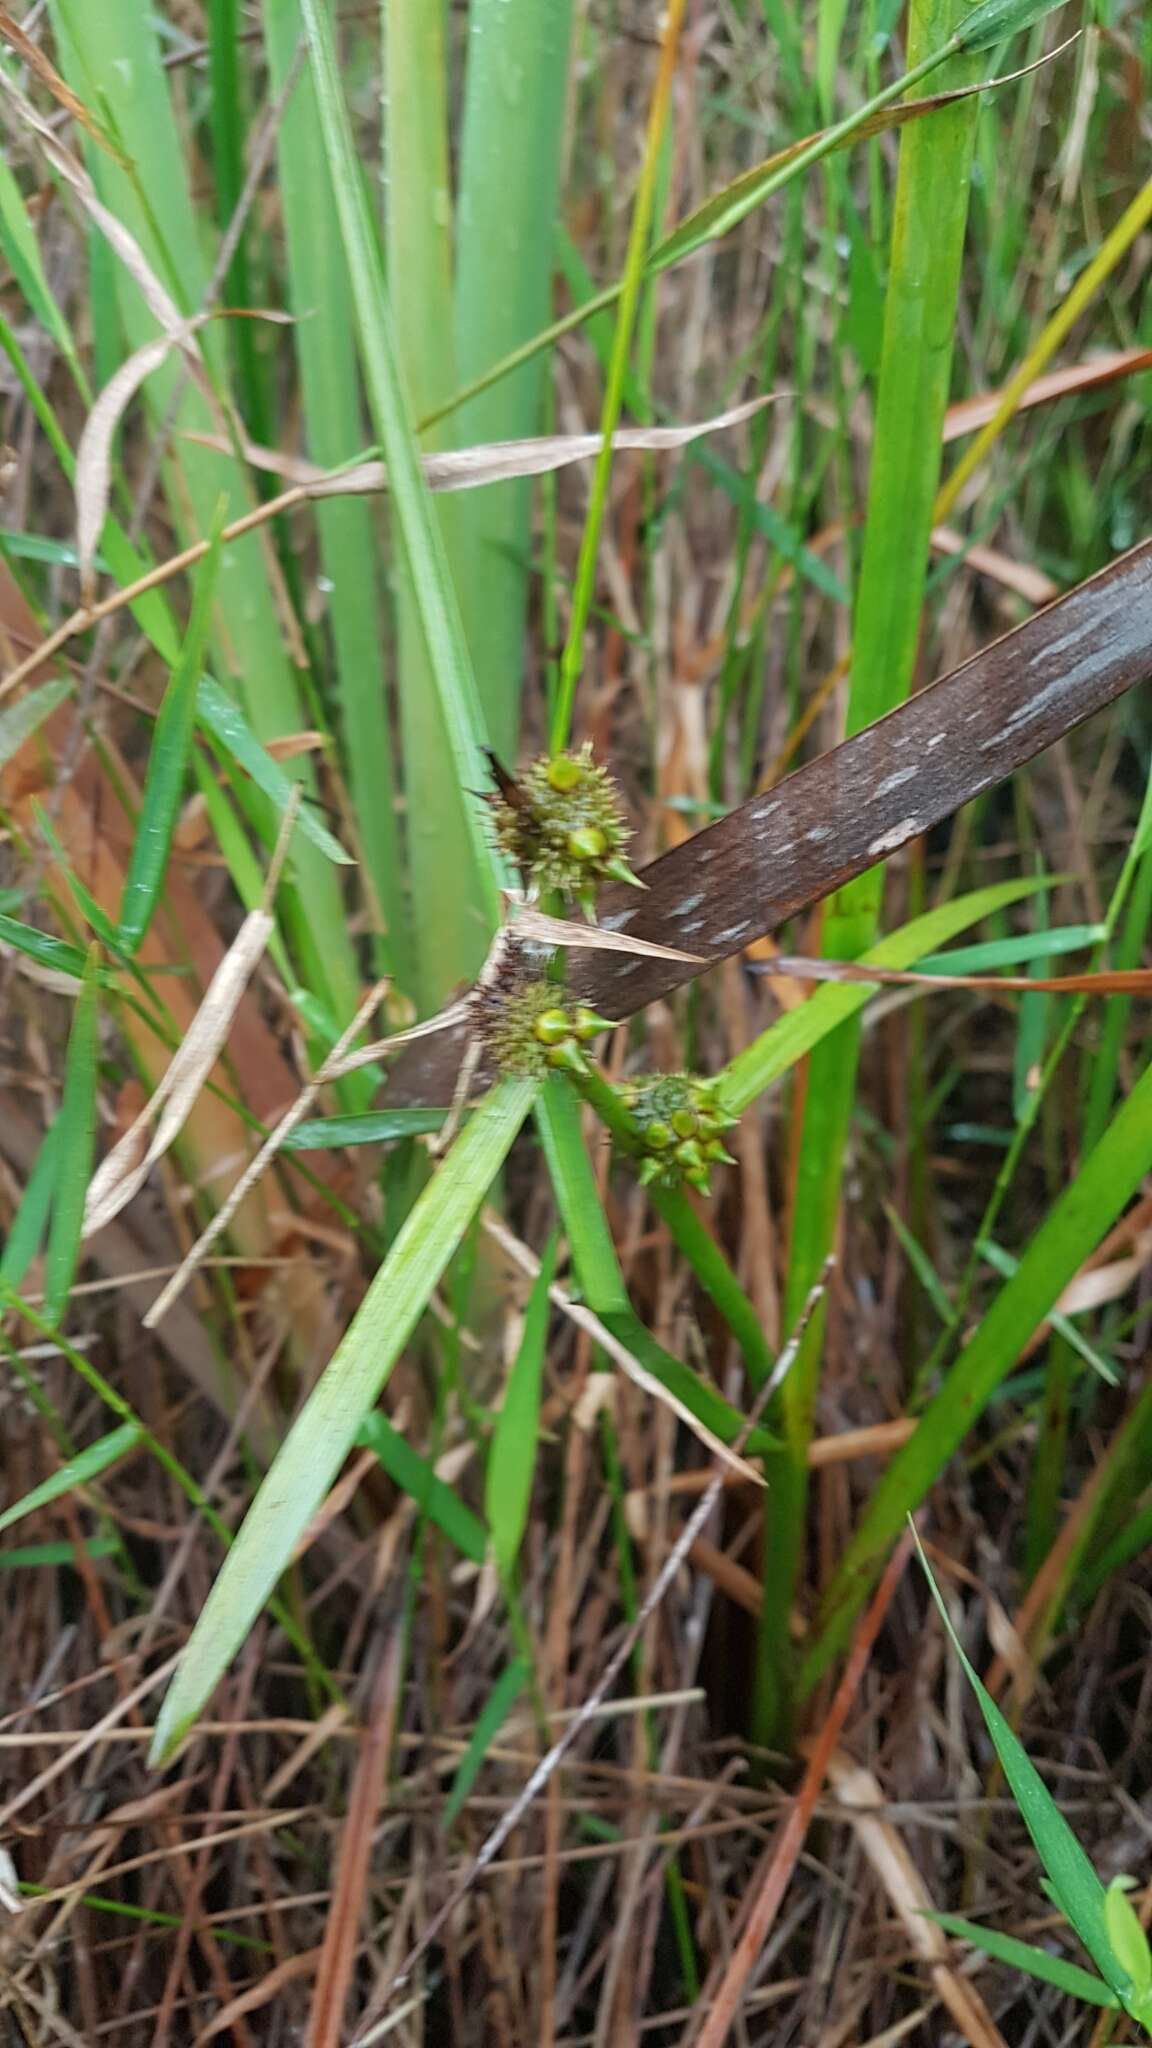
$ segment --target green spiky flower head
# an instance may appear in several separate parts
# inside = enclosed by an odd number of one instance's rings
[[[630,835],[614,779],[594,761],[590,743],[577,750],[536,758],[517,779],[499,772],[499,789],[488,797],[498,844],[518,866],[528,885],[542,892],[557,891],[575,899],[590,913],[597,885],[611,879],[639,884],[623,857]]]
[[[613,1025],[583,1005],[566,1005],[562,986],[539,973],[536,964],[513,957],[491,983],[477,985],[470,1000],[470,1024],[501,1073],[541,1079],[552,1069],[581,1072],[586,1067],[585,1045]]]
[[[738,1120],[722,1106],[717,1079],[682,1072],[637,1076],[622,1087],[621,1095],[637,1131],[641,1184],[677,1187],[685,1183],[705,1194],[709,1193],[711,1168],[718,1160],[733,1163],[720,1135]]]

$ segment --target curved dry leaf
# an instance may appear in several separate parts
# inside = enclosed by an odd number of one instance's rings
[[[139,1190],[156,1160],[167,1150],[178,1135],[222,1050],[248,981],[266,947],[275,920],[264,910],[250,912],[212,977],[192,1024],[145,1108],[97,1168],[87,1191],[82,1236],[89,1236],[111,1221]],[[150,1142],[144,1144],[144,1134],[159,1111],[159,1120]]]
[[[45,156],[101,231],[140,290],[146,304],[161,326],[170,331],[180,326],[185,316],[154,272],[137,240],[122,222],[100,200],[92,180],[78,159],[65,147],[8,73],[0,68],[0,87],[24,125],[35,135]]]
[[[546,473],[599,456],[604,440],[600,434],[569,434],[499,441],[421,457],[421,469],[430,491],[464,490]],[[315,497],[370,493],[387,489],[387,466],[378,459],[333,471],[245,440],[241,450],[252,466],[275,475]],[[699,438],[741,423],[789,393],[763,394],[706,420],[682,426],[620,428],[611,436],[614,451],[663,452],[682,448]],[[196,433],[187,437],[218,452],[231,448],[221,436]]]
[[[1152,368],[1152,348],[1129,348],[1099,354],[1084,361],[1045,373],[1031,382],[1015,405],[1018,413],[1063,398],[1099,388],[1109,383]],[[997,415],[1004,396],[1003,388],[980,393],[952,404],[945,415],[942,441],[947,444],[979,430]]]
[[[91,593],[96,552],[107,514],[111,487],[111,460],[113,439],[128,406],[149,376],[162,365],[173,348],[184,348],[211,316],[203,313],[178,325],[138,348],[121,364],[95,400],[82,431],[76,453],[75,484],[77,551],[82,593],[86,602]]]

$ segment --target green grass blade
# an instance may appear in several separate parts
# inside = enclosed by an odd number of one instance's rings
[[[0,1281],[14,1291],[18,1291],[40,1249],[51,1209],[56,1178],[59,1143],[59,1115],[42,1140],[0,1256]]]
[[[578,1101],[567,1082],[554,1076],[545,1085],[537,1104],[537,1123],[583,1300],[605,1327],[674,1398],[722,1442],[732,1443],[744,1426],[738,1411],[709,1383],[661,1346],[639,1319],[629,1301],[592,1169],[580,1132]],[[774,1441],[760,1428],[748,1440],[747,1450],[755,1456]]]
[[[407,0],[384,0],[381,12],[384,35],[387,276],[401,282],[392,299],[396,368],[409,418],[427,413],[453,389],[452,200],[449,164],[446,11],[440,6],[412,7]],[[483,780],[459,781],[454,771],[443,693],[438,686],[418,591],[401,563],[395,586],[397,669],[405,787],[405,833],[416,955],[413,993],[421,1010],[432,1012],[462,975],[474,975],[482,958],[483,911],[468,834],[475,802],[460,792],[485,788]],[[439,545],[453,594],[463,591],[458,534],[460,507],[443,496],[427,508],[428,526]],[[443,430],[434,430],[424,447],[448,446]]]
[[[1071,1996],[1101,2007],[1118,2009],[1121,2001],[1108,1985],[1079,1966],[1017,1939],[957,1915],[934,1912],[927,1916],[947,1933],[972,1945],[995,1959],[1037,1980],[1051,1984]]]
[[[389,1142],[435,1132],[441,1128],[447,1115],[446,1109],[427,1108],[400,1109],[333,1116],[301,1122],[284,1141],[283,1149],[304,1151]]]
[[[1064,4],[1064,0],[984,0],[966,14],[958,29],[958,41],[965,50],[974,52],[989,49],[1035,23]]]
[[[95,10],[83,0],[51,0],[59,66],[74,89],[101,112],[132,167],[126,172],[100,152],[90,152],[90,169],[101,198],[137,239],[151,267],[185,314],[202,307],[209,279],[210,257],[192,194],[158,32],[158,18],[136,0],[103,0]],[[266,741],[303,729],[309,723],[288,657],[272,582],[268,536],[256,533],[224,546],[212,659],[218,676],[238,679],[254,729]],[[206,399],[190,384],[169,418],[182,368],[174,357],[150,378],[142,398],[153,423],[173,433],[162,474],[172,521],[183,543],[208,534],[222,496],[233,518],[253,503],[247,475],[238,460],[192,441],[191,434],[212,434],[218,424]],[[293,946],[304,970],[337,1015],[351,1016],[359,997],[359,980],[338,878],[312,845],[296,847],[291,911]],[[134,282],[117,260],[109,309],[118,363],[124,353],[155,338],[156,325]],[[208,375],[224,388],[228,358],[227,323],[215,323],[200,336]],[[297,762],[296,778],[312,789],[309,764]],[[101,544],[121,576],[105,529]]]
[[[1152,1166],[1152,1068],[1147,1068],[1076,1176],[1057,1201],[1030,1242],[1012,1279],[1002,1288],[921,1419],[915,1434],[898,1452],[879,1483],[829,1587],[814,1638],[803,1667],[802,1686],[810,1687],[840,1649],[893,1541],[976,1421],[999,1384],[1011,1371],[1025,1343],[1049,1313],[1064,1288],[1104,1236]]]
[[[77,1551],[90,1557],[98,1558],[117,1554],[120,1550],[120,1538],[113,1534],[86,1539],[79,1546],[67,1540],[19,1547],[0,1552],[0,1571],[52,1567],[56,1568],[76,1565]]]
[[[925,957],[918,964],[918,972],[963,975],[984,974],[1031,964],[1036,961],[1087,949],[1106,939],[1109,933],[1108,925],[1098,923],[1056,928],[992,941]]]
[[[200,677],[196,700],[197,724],[252,781],[269,800],[278,819],[282,818],[296,786],[258,739],[238,705],[208,676]],[[330,862],[350,865],[352,859],[315,813],[306,799],[297,814],[297,828]]]
[[[537,1450],[540,1401],[551,1308],[549,1293],[556,1267],[556,1240],[554,1234],[547,1246],[531,1290],[517,1353],[507,1380],[488,1455],[485,1491],[485,1511],[491,1539],[493,1561],[505,1581],[514,1570],[529,1512]]]
[[[963,251],[977,102],[973,98],[902,131],[865,530],[853,620],[851,684],[846,721],[849,735],[873,723],[902,701],[911,687],[920,635]],[[765,1543],[774,1565],[765,1582],[765,1609],[760,1636],[755,1724],[759,1741],[771,1742],[787,1720],[792,1659],[789,1619],[803,1554],[808,1465],[825,1318],[823,1305],[813,1318],[782,1392],[780,1411],[787,1449],[770,1468]],[[805,1094],[783,1315],[786,1327],[795,1324],[834,1243],[859,1056],[860,1026],[854,1019],[814,1050]],[[832,897],[823,920],[823,949],[829,957],[855,959],[876,940],[883,899],[883,868],[875,867]],[[908,54],[913,71],[946,46],[963,13],[963,0],[927,0],[909,16]],[[973,76],[969,59],[940,73],[943,87],[968,84]]]
[[[1120,1384],[1120,1375],[1115,1367],[1095,1349],[1081,1333],[1074,1322],[1062,1313],[1054,1312],[1048,1320],[1052,1329],[1077,1356],[1108,1385],[1115,1386]],[[1003,1278],[1010,1278],[1018,1269],[1019,1261],[991,1239],[982,1238],[977,1241],[977,1249],[980,1255]]]
[[[1105,1918],[1105,1891],[1097,1873],[1014,1732],[984,1686],[959,1641],[922,1549],[920,1555],[934,1600],[957,1655],[974,1692],[998,1758],[1019,1811],[1041,1859],[1058,1904],[1108,1984],[1121,1999],[1132,1990],[1131,1982],[1113,1953]]]
[[[10,761],[24,744],[54,710],[71,695],[73,686],[69,679],[57,679],[30,690],[15,703],[0,711],[0,768]]]
[[[0,1533],[29,1514],[97,1478],[141,1441],[142,1431],[135,1424],[125,1424],[109,1433],[68,1461],[48,1478],[0,1513]]]
[[[825,984],[800,1007],[777,1020],[722,1071],[720,1093],[725,1107],[737,1115],[808,1053],[866,1006],[875,991],[863,984]],[[972,925],[1050,884],[1047,880],[1027,878],[989,886],[959,897],[907,923],[860,955],[861,963],[904,972]]]
[[[488,1535],[483,1523],[436,1473],[434,1467],[420,1455],[378,1410],[367,1415],[356,1436],[356,1442],[374,1451],[386,1473],[457,1548],[461,1554],[477,1565],[483,1564],[488,1554]]]
[[[136,822],[128,871],[125,878],[116,935],[118,943],[130,957],[138,951],[161,895],[187,773],[196,719],[197,690],[221,560],[218,537],[197,570],[191,614],[182,648],[157,716],[140,812]]]
[[[492,1691],[475,1725],[456,1773],[443,1811],[442,1824],[445,1829],[449,1828],[458,1815],[474,1783],[486,1755],[508,1714],[531,1677],[531,1668],[526,1659],[517,1657],[505,1669]]]
[[[411,1211],[345,1335],[271,1465],[200,1614],[159,1716],[152,1748],[154,1761],[164,1760],[193,1723],[272,1592],[331,1483],[501,1165],[534,1099],[535,1083],[505,1079],[484,1099]]]
[[[571,1260],[586,1304],[599,1315],[610,1309],[627,1310],[629,1302],[608,1223],[582,1137],[578,1102],[567,1082],[557,1074],[548,1078],[536,1102],[536,1123],[553,1187],[563,1216]]]
[[[543,327],[549,310],[572,15],[571,0],[471,0],[460,157],[454,299],[457,376],[465,383]],[[513,759],[517,747],[531,535],[531,484],[516,481],[464,496],[454,510],[462,610],[493,745],[503,759]],[[540,432],[545,383],[543,361],[538,358],[459,411],[453,423],[460,445],[526,437]]]
[[[47,1320],[58,1324],[66,1307],[79,1256],[86,1193],[92,1170],[96,1127],[97,1040],[98,1004],[97,952],[94,946],[89,955],[69,1037],[62,1101],[57,1121],[56,1168],[45,1268],[44,1313]]]
[[[619,420],[634,330],[643,286],[657,184],[685,0],[670,0],[662,20],[660,61],[649,111],[644,155],[631,219],[627,251],[599,425],[602,441],[593,477],[574,581],[569,626],[562,654],[551,738],[554,751],[566,745],[571,728],[576,686],[583,664],[585,635],[595,589],[599,544],[612,468],[612,442]]]
[[[355,498],[331,498],[314,506],[323,572],[330,587],[328,607],[347,772],[366,869],[387,929],[386,962],[405,989],[411,986],[412,958],[397,806],[397,775],[390,730],[379,540],[372,506]],[[330,470],[347,461],[363,440],[363,422],[349,279],[340,237],[331,230],[335,206],[311,74],[300,70],[277,137],[277,167],[286,246],[289,304],[297,320],[293,333],[310,458]],[[282,92],[295,60],[302,30],[298,0],[264,0],[265,40],[273,91]]]
[[[82,396],[89,401],[91,394],[79,360],[71,330],[46,276],[38,242],[21,192],[6,158],[0,156],[0,246],[15,281],[34,317],[51,337],[67,362]]]
[[[4,914],[0,914],[0,946],[10,946],[44,968],[67,975],[79,981],[83,979],[86,957],[82,949]]]

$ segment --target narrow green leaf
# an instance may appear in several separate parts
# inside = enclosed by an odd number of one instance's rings
[[[85,954],[80,948],[0,913],[0,946],[10,946],[42,967],[82,981],[85,970]]]
[[[606,1328],[677,1400],[723,1443],[732,1444],[744,1428],[744,1417],[708,1382],[658,1343],[631,1307],[597,1311]],[[774,1447],[776,1441],[769,1431],[759,1426],[748,1436],[745,1448],[749,1456],[757,1456]]]
[[[1022,1941],[956,1915],[932,1912],[926,1916],[948,1933],[975,1946],[995,1959],[1084,2001],[1106,2008],[1119,2009],[1120,2000],[1107,1984],[1078,1965]]]
[[[455,1776],[443,1813],[442,1826],[448,1829],[459,1813],[469,1793],[489,1748],[512,1707],[529,1680],[531,1671],[527,1660],[518,1657],[505,1669],[490,1695],[475,1725]]]
[[[60,869],[69,892],[95,937],[111,951],[119,951],[119,944],[115,926],[91,891],[75,873],[49,812],[38,800],[33,800],[32,809],[37,826]]]
[[[196,716],[197,686],[210,625],[220,563],[219,519],[215,537],[197,570],[191,614],[177,664],[173,670],[155,723],[146,781],[121,900],[117,940],[130,957],[138,951],[164,887],[167,866],[187,772]]]
[[[457,380],[466,382],[535,333],[549,317],[568,75],[573,0],[471,0],[460,139],[454,303]],[[493,744],[503,758],[514,758],[518,737],[531,534],[532,484],[519,480],[462,496],[454,511],[462,611]],[[461,411],[453,422],[458,445],[526,437],[540,432],[546,366],[537,360]]]
[[[917,963],[917,972],[963,975],[984,974],[1090,948],[1109,937],[1109,927],[1103,924],[1085,924],[1023,934],[926,956]]]
[[[395,1110],[330,1116],[301,1122],[284,1142],[283,1150],[315,1150],[333,1147],[350,1147],[391,1141],[435,1132],[441,1128],[447,1115],[447,1109],[399,1108]]]
[[[1152,1956],[1145,1931],[1127,1896],[1127,1886],[1133,1881],[1117,1875],[1111,1881],[1105,1893],[1104,1910],[1106,1927],[1113,1954],[1131,1979],[1134,1992],[1127,2002],[1134,2005],[1146,1998],[1152,1986]]]
[[[536,1104],[536,1122],[568,1240],[570,1255],[585,1302],[599,1316],[608,1308],[628,1309],[629,1301],[608,1224],[582,1137],[578,1102],[568,1084],[561,1075],[553,1075],[545,1083]]]
[[[125,1424],[108,1434],[64,1464],[48,1478],[0,1513],[0,1533],[29,1514],[94,1479],[141,1441],[143,1431],[135,1424]]]
[[[119,1540],[114,1534],[88,1538],[79,1546],[64,1540],[0,1551],[0,1571],[46,1567],[75,1566],[77,1548],[90,1557],[97,1558],[116,1554],[120,1547]]]
[[[91,1175],[95,1142],[98,1008],[97,949],[91,948],[70,1032],[61,1105],[57,1121],[56,1171],[45,1269],[44,1316],[52,1324],[59,1324],[65,1310],[78,1261],[86,1193]]]
[[[721,1441],[731,1444],[743,1428],[743,1417],[716,1389],[661,1346],[638,1318],[629,1300],[595,1179],[580,1133],[577,1099],[563,1077],[554,1076],[545,1085],[537,1104],[537,1122],[573,1263],[584,1301],[609,1331],[678,1401]],[[772,1446],[774,1439],[763,1428],[753,1431],[746,1448],[753,1456]]]
[[[161,1709],[150,1754],[155,1762],[163,1761],[191,1726],[271,1593],[322,1500],[501,1165],[534,1099],[535,1083],[505,1079],[484,1098],[411,1211],[338,1348],[274,1459],[209,1595]]]
[[[436,1473],[429,1461],[419,1454],[379,1411],[373,1411],[361,1424],[355,1442],[373,1450],[390,1478],[417,1503],[420,1509],[465,1556],[478,1566],[484,1562],[488,1552],[488,1537],[483,1523]]]
[[[198,724],[248,776],[271,802],[278,816],[282,815],[297,786],[261,744],[240,709],[217,683],[205,674],[198,682],[196,706]],[[318,818],[306,799],[298,812],[297,827],[332,862],[351,865],[351,858]]]
[[[297,362],[307,449],[313,461],[328,469],[346,462],[363,437],[362,401],[348,274],[340,239],[332,230],[334,203],[312,79],[297,67],[301,25],[297,0],[265,0],[261,11],[271,90],[279,96],[295,78],[277,130],[278,196],[287,265],[288,305],[296,320],[290,338]],[[334,659],[332,694],[339,705],[343,749],[359,843],[388,934],[380,966],[395,973],[401,986],[410,990],[410,939],[403,842],[390,723],[388,635],[383,617],[383,573],[377,516],[369,500],[333,497],[313,506],[323,572],[330,587],[327,608]]]
[[[968,53],[988,49],[1009,37],[1017,34],[1065,4],[1065,0],[984,0],[961,21],[956,34],[957,46]]]
[[[59,1147],[59,1115],[43,1138],[0,1257],[0,1280],[18,1292],[40,1248],[52,1204]]]
[[[1104,1885],[1013,1730],[988,1693],[962,1647],[917,1536],[917,1547],[933,1598],[956,1653],[972,1687],[1012,1795],[1037,1850],[1062,1912],[1076,1931],[1104,1979],[1122,2001],[1133,1987],[1113,1952],[1106,1923]]]
[[[89,395],[87,382],[82,372],[70,328],[48,281],[40,253],[40,246],[23,197],[6,157],[0,155],[0,245],[9,268],[33,315],[55,342],[71,369],[83,396]]]
[[[833,1576],[803,1668],[802,1683],[807,1688],[827,1666],[845,1640],[896,1535],[978,1419],[997,1387],[1013,1368],[1025,1343],[1051,1310],[1061,1292],[1096,1247],[1152,1167],[1152,1065],[1146,1069],[1077,1174],[1055,1202],[1029,1244],[1013,1277],[1002,1288],[921,1418],[915,1433],[894,1457],[872,1495],[870,1503]]]
[[[509,1373],[488,1456],[485,1492],[485,1511],[491,1537],[493,1559],[503,1579],[510,1575],[516,1562],[529,1512],[537,1449],[540,1397],[551,1308],[549,1293],[555,1274],[557,1243],[554,1233],[544,1252],[539,1272],[532,1286],[517,1354]]]
[[[725,1106],[737,1114],[831,1032],[865,1006],[873,992],[864,984],[825,985],[798,1009],[782,1017],[731,1062],[722,1074],[721,1091]],[[1024,878],[971,892],[915,919],[883,939],[861,956],[861,963],[901,971],[914,967],[925,952],[932,953],[953,937],[984,918],[1050,884],[1050,878]]]
[[[886,1202],[884,1208],[885,1214],[916,1276],[941,1320],[947,1325],[953,1320],[952,1304],[947,1291],[928,1255],[895,1209]]]
[[[902,131],[888,261],[883,336],[863,539],[853,607],[851,681],[845,720],[849,736],[873,725],[909,694],[923,630],[924,598],[955,330],[978,99],[971,96]],[[769,1463],[765,1545],[774,1567],[765,1577],[753,1731],[761,1744],[778,1740],[790,1713],[794,1650],[789,1618],[801,1569],[809,1478],[808,1448],[817,1405],[825,1316],[822,1303],[809,1321],[796,1361],[784,1381],[779,1407],[786,1452]],[[786,1326],[797,1320],[835,1242],[860,1050],[860,1023],[855,1009],[840,1030],[814,1047],[802,1111],[783,1313]],[[883,908],[884,866],[879,863],[845,884],[826,904],[822,918],[822,949],[829,958],[856,960],[875,945]],[[963,0],[922,0],[908,15],[908,55],[921,74],[949,49]],[[942,82],[959,89],[973,83],[967,60],[951,63]]]
[[[649,271],[661,270],[679,262],[705,244],[728,233],[764,201],[827,156],[868,137],[941,111],[934,99],[894,106],[904,93],[957,51],[955,40],[943,40],[940,46],[850,115],[822,131],[792,143],[741,174],[693,210],[654,249],[649,260]],[[959,92],[950,99],[953,106],[959,102]]]
[[[99,106],[125,152],[125,169],[93,152],[88,165],[108,211],[135,236],[155,274],[188,314],[205,304],[212,257],[190,176],[197,153],[182,146],[191,131],[174,99],[164,61],[162,12],[133,0],[49,0],[57,63],[85,102]],[[219,676],[235,678],[255,731],[264,741],[298,732],[309,723],[296,671],[290,661],[273,581],[276,550],[255,530],[225,545],[211,663]],[[142,400],[169,450],[161,475],[173,527],[183,544],[207,534],[222,495],[236,516],[254,503],[248,469],[232,453],[206,447],[191,437],[211,433],[219,420],[198,382],[187,380],[176,351],[146,385]],[[351,1015],[361,992],[354,947],[337,877],[312,842],[294,846],[293,888],[284,899],[298,969],[342,1017]],[[115,372],[126,350],[155,338],[155,320],[129,271],[101,234],[90,239],[90,280],[101,381]],[[230,323],[219,322],[204,329],[198,345],[221,397],[226,399]],[[291,769],[307,790],[316,787],[311,763],[300,759]],[[107,525],[101,542],[120,579]]]
[[[1054,1312],[1049,1319],[1052,1328],[1060,1334],[1075,1352],[1107,1385],[1119,1385],[1121,1377],[1116,1368],[1091,1345],[1071,1319],[1062,1313]],[[1019,1261],[992,1240],[980,1239],[978,1246],[979,1252],[1001,1277],[1009,1278],[1018,1270]]]
[[[392,504],[444,720],[458,792],[481,790],[486,786],[485,723],[442,542],[419,467],[397,354],[390,301],[376,232],[342,94],[330,15],[318,0],[301,0],[323,134],[352,284],[362,359],[372,419],[388,469]],[[494,928],[498,920],[503,868],[481,816],[482,804],[463,802],[469,840],[486,911]]]
[[[0,768],[10,761],[25,742],[47,718],[72,692],[73,686],[70,680],[64,678],[48,682],[27,692],[18,702],[0,711]]]

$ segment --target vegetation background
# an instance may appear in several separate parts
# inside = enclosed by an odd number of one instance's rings
[[[976,1707],[901,1535],[915,1512],[956,1633],[1106,1879],[1147,1860],[1152,1410],[1146,1377],[1152,1140],[1143,1026],[1152,884],[1147,699],[1138,689],[935,829],[582,1052],[570,1072],[492,1077],[439,1165],[429,1163],[460,1049],[437,1054],[438,1092],[387,1085],[388,1050],[348,1051],[436,1016],[483,967],[509,882],[482,800],[492,769],[586,742],[619,782],[640,870],[1144,541],[1149,513],[1149,13],[1134,0],[1046,7],[1007,0],[669,0],[355,0],[42,0],[0,14],[0,375],[6,416],[0,542],[0,1195],[3,1378],[0,2002],[13,2043],[588,2042],[1094,2041],[1075,1974],[952,1946],[927,1912],[960,1912],[1072,1958]],[[710,1190],[641,1181],[628,1080],[681,1068],[709,1076],[732,1123]],[[973,979],[939,989],[768,973],[778,952],[852,962],[880,943],[880,965]],[[426,458],[548,435],[544,456],[488,455],[499,481],[464,491]],[[1100,635],[1128,633],[1134,682],[1152,668],[1152,627],[1102,609]]]

